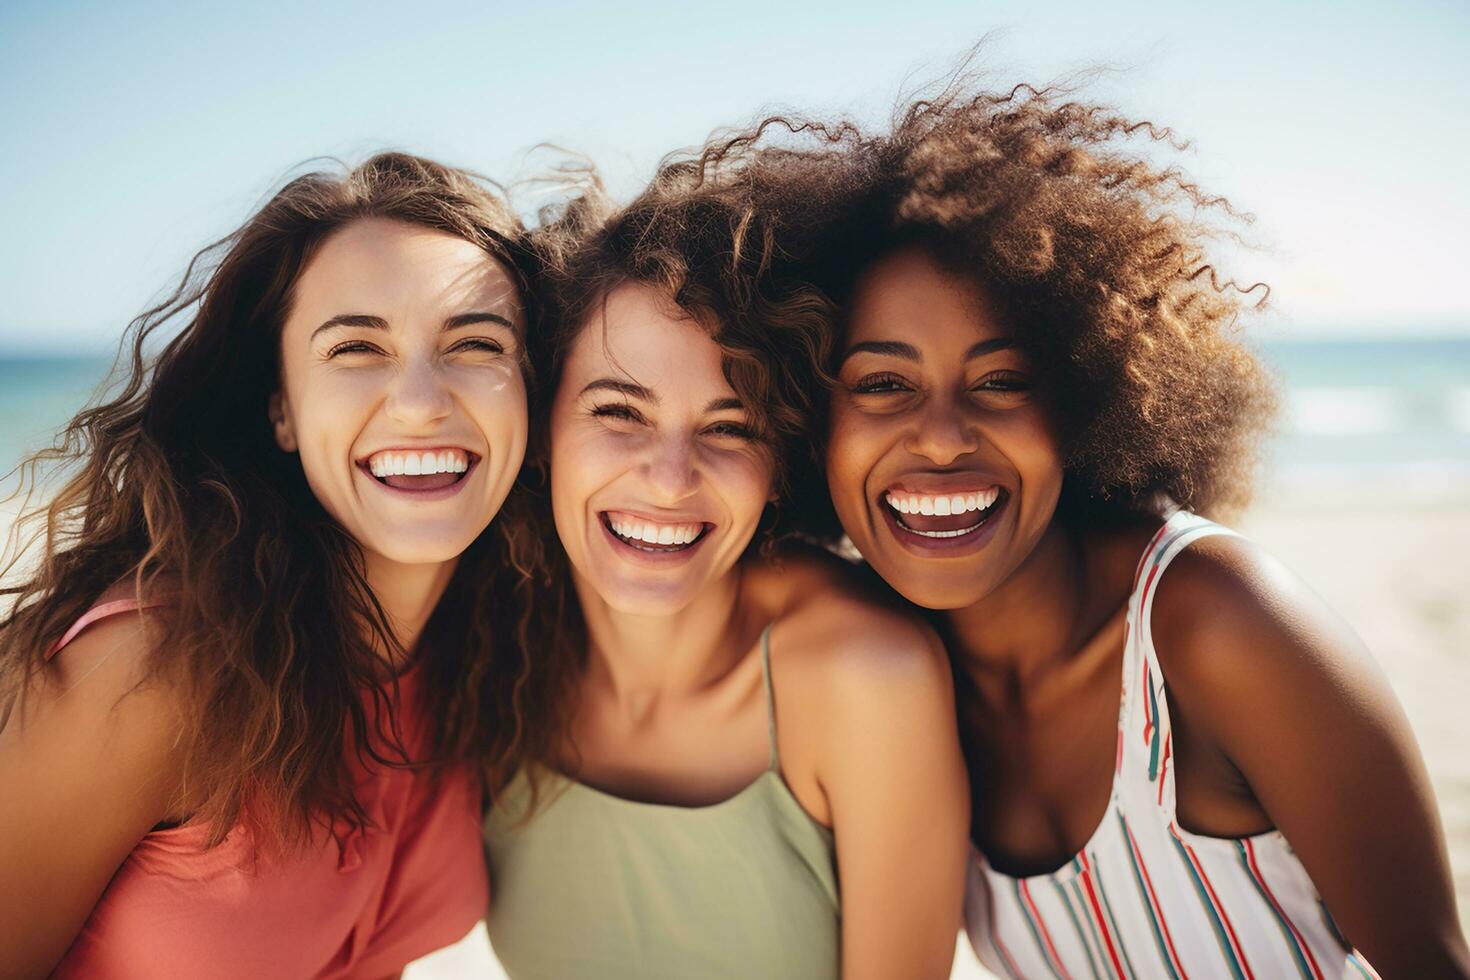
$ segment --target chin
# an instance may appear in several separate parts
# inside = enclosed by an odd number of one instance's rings
[[[462,532],[442,533],[424,532],[412,534],[382,535],[389,540],[376,540],[363,544],[383,559],[400,565],[439,565],[455,560],[465,552],[478,535]]]
[[[630,583],[613,583],[607,588],[593,588],[608,607],[622,614],[651,618],[673,616],[688,606],[695,599],[696,592],[687,588],[656,585],[641,585]]]
[[[928,570],[915,574],[911,569],[884,567],[869,560],[870,567],[891,587],[910,603],[925,609],[940,612],[965,608],[984,598],[988,592],[979,576],[948,573],[935,573]]]

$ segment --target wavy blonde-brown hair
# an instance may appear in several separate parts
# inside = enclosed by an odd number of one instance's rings
[[[267,399],[279,386],[280,335],[300,272],[327,236],[361,218],[387,218],[445,232],[479,246],[504,265],[528,300],[532,265],[519,223],[496,187],[469,173],[406,154],[387,152],[344,172],[312,172],[290,181],[233,234],[198,254],[174,292],[131,325],[115,395],[75,416],[52,447],[22,468],[32,479],[40,467],[65,476],[50,503],[22,518],[11,546],[38,562],[21,572],[12,556],[3,593],[12,602],[0,625],[0,726],[44,673],[48,650],[101,595],[121,582],[139,597],[168,599],[145,672],[180,694],[185,777],[196,818],[210,822],[212,845],[240,820],[248,821],[262,842],[287,849],[304,844],[324,828],[363,828],[368,818],[355,797],[344,751],[378,765],[484,765],[494,782],[518,735],[508,704],[526,665],[515,636],[527,626],[514,606],[529,568],[539,566],[540,537],[528,523],[523,494],[514,492],[492,524],[467,550],[420,640],[427,713],[434,728],[430,758],[408,759],[389,711],[382,652],[404,657],[366,580],[361,548],[325,511],[306,483],[300,462],[276,447],[267,418]],[[183,324],[154,357],[146,350],[167,327]]]
[[[780,273],[775,229],[753,195],[707,184],[698,157],[675,155],[663,160],[650,184],[630,203],[618,207],[590,169],[578,168],[571,201],[546,209],[532,238],[543,296],[531,346],[536,373],[544,380],[533,406],[534,429],[524,477],[539,524],[554,536],[550,501],[549,436],[544,424],[572,344],[593,324],[609,295],[624,284],[653,286],[720,348],[724,375],[746,410],[751,427],[772,458],[778,499],[768,512],[752,549],[771,546],[784,526],[780,509],[789,497],[788,461],[810,451],[810,423],[823,393],[809,385],[804,365],[826,359],[832,305],[811,283]],[[533,666],[528,682],[519,689],[516,714],[523,721],[522,761],[558,768],[576,765],[568,737],[577,681],[585,661],[587,639],[564,551],[554,539],[547,546],[532,595]]]

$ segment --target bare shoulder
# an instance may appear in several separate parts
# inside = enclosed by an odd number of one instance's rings
[[[929,690],[935,698],[949,698],[951,678],[947,657],[936,634],[918,612],[841,560],[818,552],[786,554],[767,572],[779,576],[781,595],[771,634],[772,656],[778,678],[784,674],[789,682],[838,697],[883,691],[892,695],[905,685]]]
[[[0,785],[18,790],[0,794],[0,859],[6,896],[45,896],[45,902],[0,899],[0,947],[19,950],[38,975],[45,973],[65,949],[121,862],[150,828],[166,820],[181,819],[182,702],[173,686],[157,679],[152,668],[156,625],[145,612],[117,612],[88,625],[48,661],[0,728]]]
[[[160,637],[159,621],[152,610],[125,610],[104,616],[88,624],[48,660],[38,693],[55,697],[110,697],[119,702],[125,694],[159,686],[152,682],[153,654]],[[98,605],[111,601],[105,594]]]
[[[1217,704],[1221,716],[1250,705],[1265,689],[1280,688],[1325,696],[1357,696],[1366,691],[1387,689],[1371,656],[1344,621],[1300,578],[1254,542],[1232,535],[1213,535],[1197,541],[1175,557],[1160,580],[1152,607],[1150,626],[1161,667],[1177,696],[1204,707]]]
[[[175,741],[180,724],[182,699],[176,687],[156,673],[153,654],[160,637],[159,621],[147,610],[116,612],[89,624],[49,659],[26,693],[19,715],[6,723],[7,735],[45,738],[52,751],[61,750],[83,732],[93,739],[104,731],[142,749],[149,746],[161,752]]]

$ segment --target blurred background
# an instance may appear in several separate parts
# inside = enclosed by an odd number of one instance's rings
[[[409,149],[510,182],[534,176],[552,157],[534,147],[547,142],[591,156],[619,194],[632,194],[664,154],[776,108],[843,114],[881,124],[901,95],[944,75],[976,40],[989,36],[977,64],[1001,87],[1105,65],[1085,95],[1170,126],[1195,144],[1177,159],[1202,185],[1255,215],[1252,250],[1232,248],[1223,263],[1238,279],[1271,283],[1270,307],[1249,326],[1251,341],[1282,382],[1284,410],[1255,506],[1240,523],[1316,587],[1362,635],[1407,708],[1428,760],[1446,824],[1464,919],[1470,924],[1470,344],[1469,223],[1470,6],[1460,0],[1406,0],[1393,4],[1241,1],[1230,5],[1022,0],[716,4],[543,2],[249,4],[9,0],[0,7],[0,297],[0,473],[45,444],[106,376],[125,324],[176,282],[194,251],[227,233],[309,158],[331,155],[352,163],[381,148]],[[495,970],[481,934],[410,969],[409,977],[487,976]],[[16,513],[12,500],[0,506],[0,534]],[[956,975],[981,975],[963,951]],[[529,216],[539,204],[533,192],[519,202]]]

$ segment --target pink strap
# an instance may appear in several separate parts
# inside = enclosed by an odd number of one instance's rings
[[[139,611],[159,607],[167,604],[166,600],[140,602],[135,598],[125,598],[102,603],[89,609],[68,629],[47,654],[48,661],[89,626],[102,619],[122,613]]]

